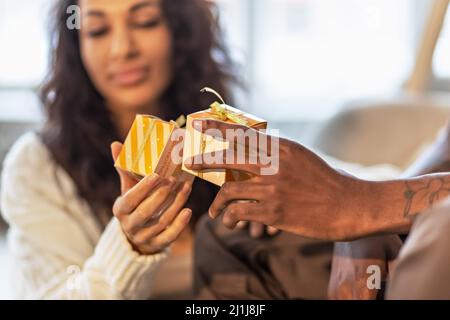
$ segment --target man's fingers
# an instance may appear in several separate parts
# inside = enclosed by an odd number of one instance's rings
[[[226,140],[230,143],[228,149],[207,153],[200,154],[185,160],[185,166],[189,169],[198,171],[223,169],[243,171],[255,175],[261,175],[261,170],[264,166],[261,162],[265,163],[272,152],[272,143],[274,139],[279,140],[277,137],[269,136],[262,132],[245,126],[235,124],[231,124],[215,120],[201,119],[195,119],[193,123],[194,128],[204,134],[223,140]]]
[[[246,203],[247,202],[257,202],[263,199],[265,195],[264,192],[264,187],[250,182],[226,182],[219,191],[209,209],[209,213],[210,217],[214,219],[221,214],[223,209],[224,209],[232,202]]]
[[[223,140],[227,140],[232,146],[245,145],[256,151],[266,151],[270,150],[271,142],[273,137],[268,135],[262,131],[238,124],[232,124],[218,120],[208,119],[195,119],[193,122],[194,129],[209,136]],[[254,140],[258,143],[249,146],[248,140]]]
[[[185,165],[188,169],[197,171],[212,170],[224,169],[229,170],[233,170],[248,173],[254,175],[261,175],[261,165],[257,163],[245,163],[248,162],[244,159],[243,161],[237,161],[235,157],[227,156],[226,150],[222,151],[214,152],[196,155],[196,156],[186,159]]]
[[[114,215],[119,218],[123,216],[131,214],[139,205],[162,180],[161,176],[154,174],[144,178],[136,184],[137,185],[126,192],[126,193],[117,199],[114,205],[113,209]]]
[[[239,221],[243,221],[260,222],[262,207],[259,203],[247,202],[243,202],[239,203],[234,203],[230,205],[225,209],[222,221],[225,226],[232,229],[235,228]]]

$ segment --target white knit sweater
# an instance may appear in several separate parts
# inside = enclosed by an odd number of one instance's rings
[[[28,133],[19,139],[9,153],[5,161],[2,178],[1,201],[1,211],[9,225],[8,244],[11,259],[12,285],[16,299],[145,299],[151,297],[152,276],[156,268],[168,253],[142,256],[133,251],[117,220],[113,218],[105,230],[101,230],[87,204],[78,197],[72,180],[65,171],[53,161],[48,150],[35,133]]]

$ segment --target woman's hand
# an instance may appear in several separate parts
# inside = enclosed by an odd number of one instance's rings
[[[336,300],[347,300],[351,299],[360,300],[374,300],[381,291],[381,287],[377,288],[368,285],[369,276],[376,275],[373,271],[380,270],[380,284],[386,281],[388,274],[392,272],[394,262],[402,245],[401,239],[396,235],[389,235],[366,238],[351,242],[339,242],[335,243],[331,274],[328,291],[328,298]],[[369,281],[371,285],[375,283]]]
[[[192,211],[183,207],[188,199],[192,186],[192,180],[188,181],[177,181],[173,177],[166,179],[155,174],[146,177],[139,181],[126,172],[118,169],[121,182],[121,195],[116,201],[113,208],[113,212],[121,224],[123,230],[134,249],[141,254],[148,255],[160,252],[176,240],[188,224],[192,215]],[[122,147],[122,143],[114,142],[111,147],[114,160],[116,160]]]

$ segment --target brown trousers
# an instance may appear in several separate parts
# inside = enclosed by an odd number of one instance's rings
[[[220,220],[214,221],[205,216],[198,224],[196,234],[194,260],[194,294],[199,299],[326,299],[331,266],[333,247],[332,243],[312,240],[286,233],[281,233],[274,237],[268,237],[261,239],[252,239],[249,235],[248,230],[229,230],[223,226]]]
[[[331,243],[312,240],[286,233],[282,233],[272,238],[256,239],[250,238],[247,230],[228,230],[218,221],[211,221],[205,216],[200,222],[198,227],[194,260],[194,291],[198,299],[326,299],[333,247]],[[443,205],[419,216],[414,225],[407,240],[398,257],[397,267],[388,282],[387,299],[450,299],[450,199]]]

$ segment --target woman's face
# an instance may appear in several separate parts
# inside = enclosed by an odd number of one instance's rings
[[[171,69],[172,48],[171,37],[159,0],[79,0],[82,16],[81,22],[80,39],[81,54],[84,65],[92,81],[109,106],[117,111],[133,111],[138,112],[144,108],[153,107],[158,104],[160,98],[170,83],[172,74]]]

